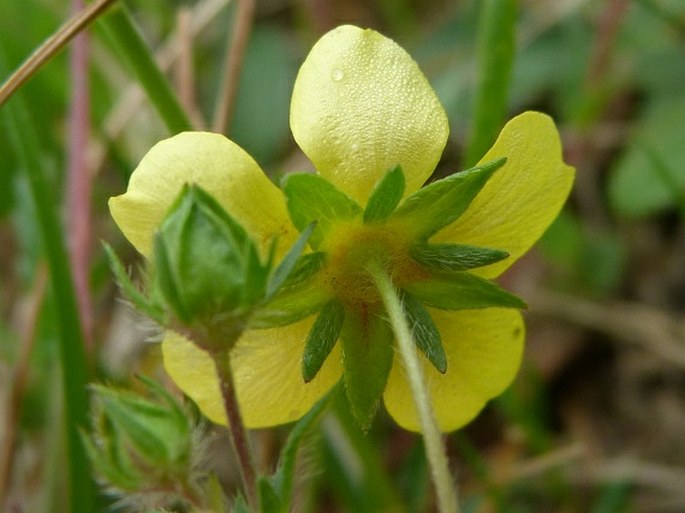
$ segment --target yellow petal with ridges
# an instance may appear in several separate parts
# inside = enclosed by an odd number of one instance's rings
[[[480,310],[442,311],[430,309],[430,313],[441,335],[447,358],[447,371],[442,375],[421,353],[420,358],[437,422],[442,432],[449,432],[464,426],[477,415],[489,400],[498,395],[512,382],[518,370],[522,355],[525,332],[522,317],[517,310],[492,308]],[[403,366],[400,359],[396,358],[384,394],[384,404],[391,415],[404,429],[420,432],[420,426]]]
[[[301,366],[305,340],[313,321],[311,317],[303,321],[280,328],[246,331],[231,353],[237,395],[245,425],[250,428],[259,428],[292,422],[303,416],[341,377],[340,351],[336,346],[315,378],[307,384],[303,381]],[[187,395],[193,399],[208,418],[217,423],[227,424],[214,365],[208,354],[180,335],[168,331],[162,346],[165,368],[174,381]]]
[[[400,164],[406,176],[406,195],[418,189],[432,173],[442,153],[449,131],[446,115],[433,90],[413,59],[393,41],[372,30],[349,26],[341,26],[324,35],[314,46],[300,69],[294,88],[291,105],[290,122],[295,140],[322,175],[363,206],[377,181],[394,166]]]
[[[157,143],[145,156],[131,176],[126,194],[110,198],[109,204],[112,217],[130,242],[145,256],[151,256],[153,235],[185,183],[198,184],[214,197],[228,212],[242,224],[259,245],[265,256],[273,236],[279,236],[279,257],[285,252],[297,236],[297,232],[290,222],[282,193],[268,178],[253,159],[237,145],[220,134],[201,132],[185,132]]]
[[[511,255],[502,261],[471,272],[489,278],[499,275],[532,246],[557,216],[568,196],[574,179],[574,169],[563,162],[560,138],[554,123],[549,116],[536,112],[525,112],[507,123],[493,146],[481,160],[481,164],[506,156],[507,161],[486,184],[459,219],[436,234],[431,241],[468,244],[507,251]]]

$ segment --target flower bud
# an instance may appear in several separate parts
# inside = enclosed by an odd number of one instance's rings
[[[84,437],[86,448],[95,468],[106,483],[117,490],[133,493],[143,493],[147,490],[163,489],[173,483],[191,481],[193,454],[193,427],[191,419],[171,395],[160,386],[149,380],[144,380],[145,384],[154,395],[153,399],[147,399],[133,392],[97,385],[93,387],[93,434]]]
[[[201,330],[204,343],[211,346],[215,343],[230,343],[235,340],[252,308],[264,297],[270,266],[261,262],[256,246],[243,227],[236,221],[208,194],[196,185],[185,187],[160,227],[155,239],[153,264],[155,275],[155,283],[165,302],[180,324],[191,331]],[[206,341],[208,335],[215,340]]]

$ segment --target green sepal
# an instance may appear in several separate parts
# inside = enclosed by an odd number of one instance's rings
[[[343,306],[339,301],[334,299],[325,305],[314,322],[306,340],[302,362],[302,374],[305,382],[311,381],[316,375],[329,355],[336,343],[340,335],[345,317],[345,310]]]
[[[414,235],[425,240],[460,217],[492,175],[506,162],[506,158],[502,158],[452,175],[432,183],[420,189],[405,199],[390,217],[390,219],[404,221],[408,230],[414,231]]]
[[[116,434],[107,432],[106,428],[100,427],[101,438],[96,445],[96,440],[85,432],[81,431],[82,442],[93,469],[100,479],[112,486],[122,490],[136,490],[141,484],[144,477],[135,468],[128,457],[122,453],[122,444],[115,440]]]
[[[325,262],[326,254],[322,252],[316,252],[302,255],[286,280],[273,297],[253,310],[248,320],[248,326],[253,329],[260,329],[284,326],[302,319],[317,312],[330,300],[331,296],[321,284],[322,277],[318,274]]]
[[[403,291],[401,295],[401,299],[405,315],[409,324],[412,328],[412,332],[415,343],[433,365],[440,373],[444,374],[447,369],[447,360],[440,334],[430,315],[423,305],[409,294]]]
[[[312,222],[318,222],[310,240],[313,248],[318,247],[334,222],[349,220],[362,213],[361,207],[353,200],[321,176],[313,174],[291,174],[286,176],[283,187],[284,192],[287,198],[287,208],[293,224],[301,231]]]
[[[413,282],[403,285],[404,289],[425,305],[446,310],[478,309],[492,307],[499,307],[524,309],[528,307],[521,298],[503,289],[494,283],[467,272],[456,272],[454,273],[443,273],[427,280]]]
[[[266,288],[266,299],[271,298],[286,281],[297,265],[301,255],[315,228],[316,223],[312,223],[305,227],[305,228],[279,264],[272,273]]]
[[[263,476],[259,476],[257,483],[257,488],[259,507],[259,513],[287,513],[287,507],[283,505],[281,499],[271,482],[271,480]]]
[[[509,256],[508,252],[500,250],[461,244],[436,244],[420,243],[411,248],[410,254],[413,259],[424,267],[441,271],[463,271],[488,265],[503,260]]]
[[[126,299],[132,303],[138,310],[160,324],[165,324],[166,320],[162,306],[156,303],[153,298],[146,297],[131,280],[124,266],[110,245],[102,240],[102,245],[111,270],[112,271],[119,286]]]
[[[366,223],[381,221],[387,218],[395,209],[399,203],[404,193],[405,187],[405,178],[401,166],[397,165],[385,174],[376,185],[369,198],[363,214],[363,222]]]
[[[186,480],[191,470],[193,443],[191,419],[173,397],[161,386],[148,378],[140,377],[152,396],[148,399],[129,390],[122,390],[99,385],[93,385],[93,432],[89,435],[82,435],[85,448],[97,472],[114,487],[133,491],[158,486],[161,481],[171,479]]]
[[[341,339],[343,352],[344,380],[346,392],[352,413],[361,429],[367,430],[374,418],[392,366],[394,352],[393,345],[393,332],[383,316],[383,311],[372,309],[369,305],[363,304],[356,309],[347,308]]]
[[[151,380],[140,377],[146,386],[156,395],[155,401],[142,397],[132,391],[114,389],[100,385],[93,385],[92,389],[103,412],[117,433],[125,437],[137,456],[161,466],[186,462],[189,460],[191,430],[185,413],[168,392]]]

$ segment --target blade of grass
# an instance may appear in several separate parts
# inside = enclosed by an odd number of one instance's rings
[[[116,55],[126,61],[147,94],[148,98],[155,108],[171,133],[176,133],[191,130],[193,126],[189,117],[181,105],[169,82],[157,64],[153,54],[131,17],[129,11],[121,4],[115,7],[99,20],[110,43],[113,47]]]
[[[479,161],[494,141],[501,128],[507,112],[508,93],[515,50],[515,30],[517,7],[517,0],[485,0],[482,4],[478,33],[478,46],[477,53],[479,68],[471,136],[466,152],[466,164],[470,167]]]
[[[116,0],[99,0],[77,13],[31,54],[26,60],[0,87],[0,107],[14,94],[14,92],[32,76],[74,37],[110,7]]]
[[[2,111],[8,137],[27,176],[33,201],[36,209],[43,247],[50,272],[51,290],[57,311],[60,357],[62,372],[68,460],[67,471],[68,492],[66,496],[69,506],[64,510],[72,513],[89,513],[93,512],[94,490],[90,468],[80,439],[79,428],[86,425],[88,417],[88,400],[86,387],[88,379],[87,361],[70,267],[62,231],[59,224],[60,214],[40,159],[41,154],[40,139],[21,97],[15,97],[13,101],[5,105]],[[4,56],[0,50],[0,71],[6,71]]]

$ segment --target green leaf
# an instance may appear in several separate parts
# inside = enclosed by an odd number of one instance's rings
[[[405,221],[408,229],[414,231],[417,237],[421,237],[426,240],[432,235],[458,218],[466,209],[494,172],[505,163],[506,159],[502,158],[444,178],[420,189],[404,200],[390,218]]]
[[[368,429],[374,417],[382,394],[385,388],[392,364],[394,352],[393,345],[394,336],[389,325],[383,317],[383,311],[372,309],[369,305],[361,304],[358,310],[347,308],[341,339],[343,346],[344,381],[351,410],[360,427],[364,430]]]
[[[314,323],[310,331],[305,345],[302,363],[302,372],[304,381],[309,382],[315,377],[332,350],[340,335],[345,317],[345,309],[339,301],[334,299],[324,306]]]
[[[321,242],[332,225],[337,221],[350,220],[361,213],[361,207],[353,200],[322,177],[312,174],[291,174],[286,177],[284,191],[287,197],[287,207],[293,224],[301,231],[312,222],[318,223],[311,237],[311,245],[316,248]]]
[[[401,167],[398,165],[385,174],[384,176],[376,185],[370,196],[363,214],[363,222],[367,223],[384,220],[393,212],[399,203],[404,193],[405,187],[405,179]]]
[[[500,261],[509,256],[507,252],[500,250],[468,245],[458,244],[432,244],[422,243],[411,248],[411,257],[422,266],[432,269],[443,271],[462,271],[480,267]]]
[[[466,272],[458,272],[447,275],[441,275],[425,281],[419,281],[405,285],[404,289],[417,299],[428,306],[446,310],[475,309],[493,307],[526,308],[525,302],[518,297],[508,292],[492,282]]]
[[[164,324],[165,320],[163,311],[160,305],[156,304],[148,298],[134,285],[122,263],[114,251],[109,244],[103,241],[102,245],[111,270],[115,276],[115,278],[124,295],[136,308],[159,324]]]
[[[405,315],[409,324],[412,328],[412,332],[416,345],[426,356],[433,365],[439,372],[444,374],[447,369],[447,358],[442,343],[441,336],[430,315],[420,302],[413,298],[410,294],[404,292],[400,295]]]
[[[266,293],[266,299],[272,297],[285,282],[296,267],[302,253],[316,225],[315,223],[310,223],[302,232],[296,241],[289,250],[284,258],[273,272],[267,286]]]
[[[479,40],[477,49],[479,69],[471,137],[466,152],[466,162],[469,166],[475,164],[494,142],[507,114],[509,86],[515,53],[516,0],[486,0],[481,3],[482,8],[478,30]]]
[[[653,215],[678,205],[679,198],[685,190],[685,157],[682,121],[685,117],[685,97],[674,98],[671,93],[661,98],[654,99],[646,105],[644,115],[632,124],[631,133],[608,178],[608,198],[613,211],[622,216],[635,218]]]

